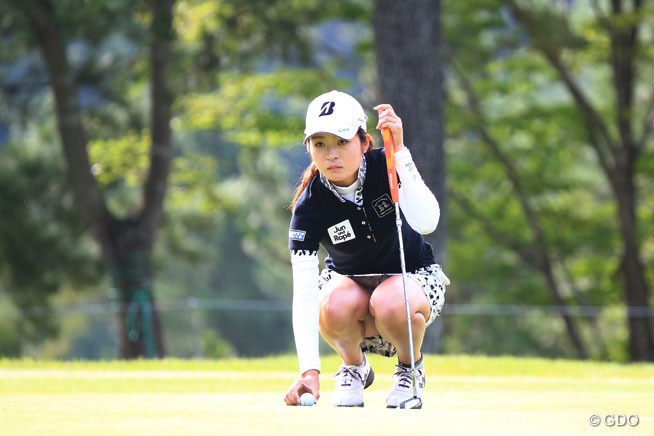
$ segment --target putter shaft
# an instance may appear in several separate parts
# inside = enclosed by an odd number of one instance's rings
[[[403,243],[402,230],[402,224],[399,206],[399,202],[395,202],[396,225],[398,234],[400,253],[400,260],[402,276],[402,281],[405,304],[405,308],[407,320],[408,333],[412,382],[413,397],[417,399],[416,377],[413,340],[410,307],[408,294],[406,286],[406,268]]]

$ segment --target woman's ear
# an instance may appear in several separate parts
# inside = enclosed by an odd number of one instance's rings
[[[366,141],[364,145],[364,153],[368,152],[370,150],[372,142],[372,138],[370,134],[366,134]]]

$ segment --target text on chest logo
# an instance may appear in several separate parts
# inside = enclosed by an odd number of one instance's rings
[[[337,244],[345,242],[356,238],[354,231],[348,219],[333,226],[328,228],[328,233],[333,244]]]
[[[388,194],[385,194],[380,197],[374,200],[372,203],[373,208],[378,217],[381,218],[393,212],[394,208],[393,202]]]

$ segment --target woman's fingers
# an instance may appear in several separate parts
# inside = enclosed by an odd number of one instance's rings
[[[395,151],[398,151],[403,148],[403,127],[401,118],[396,114],[393,108],[390,104],[383,103],[372,108],[378,111],[379,119],[376,127],[379,131],[387,127],[392,133],[395,146]]]

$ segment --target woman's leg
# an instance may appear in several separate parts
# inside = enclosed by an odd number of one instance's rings
[[[401,275],[393,275],[382,283],[375,289],[370,298],[369,309],[374,321],[375,326],[381,336],[393,344],[398,352],[398,358],[401,363],[408,365],[411,361],[404,293]],[[409,300],[414,353],[414,361],[419,361],[421,354],[421,348],[426,328],[426,322],[429,318],[430,312],[429,303],[420,285],[415,281],[407,277],[406,284]]]
[[[341,357],[345,365],[358,365],[363,361],[363,357],[360,344],[367,332],[367,326],[372,324],[369,309],[370,293],[347,276],[336,275],[323,286],[320,308],[320,333],[326,341]]]

